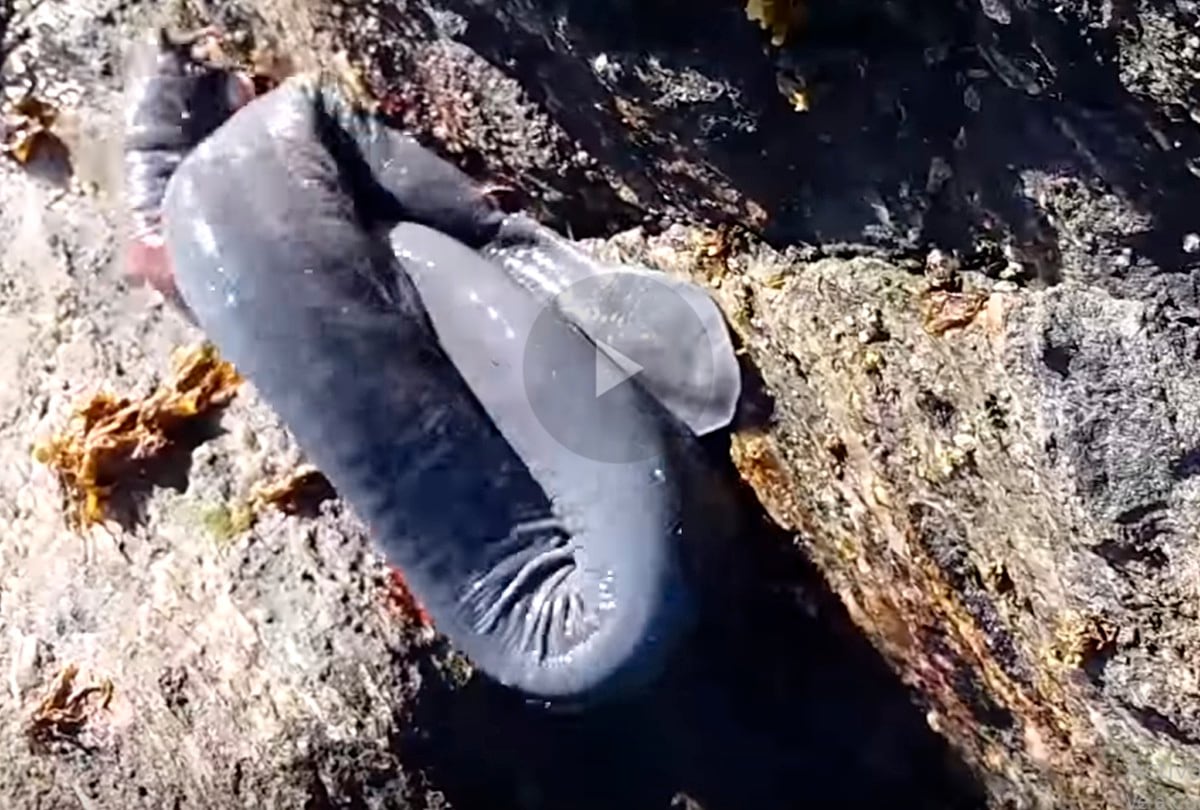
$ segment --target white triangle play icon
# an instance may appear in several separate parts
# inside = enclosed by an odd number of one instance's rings
[[[598,349],[595,366],[596,370],[595,374],[596,396],[601,396],[642,371],[643,367],[607,343],[597,340],[596,345]],[[604,362],[601,353],[609,358],[613,363]]]

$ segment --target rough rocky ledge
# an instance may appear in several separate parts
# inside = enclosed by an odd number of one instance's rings
[[[0,803],[7,807],[797,807],[1200,807],[1200,673],[1197,669],[1198,343],[1200,45],[1195,4],[853,2],[810,5],[808,24],[777,50],[734,2],[539,2],[283,0],[196,3],[194,8],[306,64],[349,65],[384,108],[480,177],[514,185],[524,205],[595,247],[708,280],[737,330],[759,390],[728,447],[731,481],[744,481],[745,529],[704,628],[655,694],[596,718],[546,717],[469,678],[451,653],[388,608],[386,575],[353,518],[332,502],[315,519],[267,514],[241,532],[227,517],[255,484],[291,468],[299,457],[270,413],[245,389],[173,483],[156,487],[133,525],[82,537],[65,529],[54,480],[29,458],[33,440],[60,424],[73,398],[99,384],[144,391],[165,371],[169,349],[198,337],[115,272],[113,145],[119,46],[154,4],[44,1],[8,26],[9,39],[28,32],[6,62],[6,87],[31,79],[62,106],[73,175],[0,166],[0,338],[0,672]],[[28,720],[56,674],[69,663],[114,689],[109,707],[72,738],[31,745]],[[793,109],[801,86],[811,109]]]

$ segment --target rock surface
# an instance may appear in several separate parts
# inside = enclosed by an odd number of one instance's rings
[[[466,675],[462,662],[391,606],[388,574],[356,520],[333,502],[316,517],[288,517],[266,510],[248,527],[240,516],[254,487],[295,469],[301,458],[288,434],[247,385],[170,475],[149,481],[132,519],[79,533],[68,528],[54,476],[31,458],[35,442],[62,428],[75,401],[103,388],[129,396],[147,393],[166,376],[170,351],[201,336],[143,289],[129,289],[120,272],[117,162],[120,47],[155,16],[155,4],[40,2],[9,27],[18,44],[6,63],[5,84],[14,95],[31,88],[63,111],[55,130],[68,145],[69,161],[0,162],[0,231],[7,245],[0,261],[4,334],[0,493],[0,669],[5,675],[0,711],[0,805],[7,808],[456,807],[556,807],[789,806],[798,795],[854,805],[899,795],[922,807],[975,806],[976,788],[943,742],[927,729],[904,689],[849,624],[784,536],[748,511],[744,557],[761,569],[713,601],[712,618],[660,690],[634,703],[591,718],[547,716]],[[62,672],[79,667],[75,687],[111,684],[112,698],[103,709],[91,702],[82,727],[32,735],[33,720]],[[231,5],[211,10],[234,30],[264,24]]]
[[[203,15],[268,38],[301,66],[352,64],[383,108],[483,179],[515,186],[519,202],[597,249],[709,280],[763,384],[736,435],[716,443],[745,483],[745,525],[697,638],[654,694],[594,718],[543,716],[473,679],[461,687],[452,656],[386,609],[384,572],[352,517],[332,503],[316,519],[267,515],[241,533],[219,520],[257,482],[288,470],[297,457],[287,435],[247,387],[176,483],[156,488],[135,525],[85,539],[65,530],[53,480],[28,458],[32,439],[60,424],[71,397],[101,382],[130,391],[150,386],[173,346],[198,336],[124,285],[114,269],[116,50],[154,4],[44,1],[8,31],[31,33],[5,66],[10,87],[32,68],[63,97],[76,186],[5,164],[2,192],[0,453],[0,658],[9,693],[0,706],[0,805],[30,807],[725,807],[1200,807],[1200,631],[1196,631],[1198,358],[1200,44],[1195,4],[899,1],[811,4],[807,25],[776,49],[735,2],[545,2],[294,0],[199,4]],[[31,747],[23,729],[55,672],[71,660],[115,685],[113,703],[79,746]],[[718,221],[748,229],[714,234]]]
[[[73,179],[42,160],[25,169],[6,159],[0,165],[0,267],[3,382],[0,402],[0,663],[0,806],[7,808],[304,807],[332,795],[342,807],[370,789],[387,798],[379,807],[437,807],[441,801],[418,773],[400,769],[392,738],[423,679],[419,670],[429,644],[388,607],[386,568],[370,554],[365,534],[350,516],[334,508],[313,521],[266,512],[250,530],[237,532],[228,515],[254,485],[291,470],[299,457],[290,438],[248,388],[236,397],[214,437],[198,446],[171,477],[159,480],[132,524],[103,526],[82,535],[67,528],[55,478],[31,457],[34,442],[61,428],[74,401],[101,388],[132,395],[147,393],[167,373],[170,350],[199,339],[190,327],[144,292],[126,288],[116,264],[115,148],[119,107],[119,50],[133,23],[115,3],[38,3],[18,25],[30,34],[6,64],[6,87],[21,92],[36,75],[38,93],[64,107],[59,130],[71,148]],[[80,732],[34,742],[28,734],[32,717],[55,675],[71,664],[80,666],[79,685],[108,679],[114,687],[112,703]]]

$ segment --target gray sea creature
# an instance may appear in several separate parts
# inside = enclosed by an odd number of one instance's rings
[[[655,676],[693,615],[684,558],[712,533],[713,479],[696,437],[729,425],[741,389],[738,365],[722,315],[704,289],[645,268],[605,266],[527,216],[502,213],[472,179],[410,138],[353,107],[331,84],[299,76],[248,103],[171,160],[159,200],[172,288],[206,334],[253,384],[370,530],[380,552],[398,569],[439,630],[485,674],[538,700],[576,702],[612,695]],[[160,82],[132,98],[145,133],[158,131],[149,119],[196,107],[195,99],[157,98],[223,86]],[[159,192],[153,138],[143,137],[132,146],[147,151],[130,181],[143,210]],[[644,306],[646,284],[658,285],[676,306]],[[590,382],[604,374],[621,382],[601,392]],[[619,363],[634,357],[636,374]]]

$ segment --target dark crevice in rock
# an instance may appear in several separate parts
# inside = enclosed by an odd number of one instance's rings
[[[1160,499],[1133,507],[1121,512],[1112,521],[1122,526],[1131,526],[1143,523],[1148,518],[1167,509],[1167,504]]]
[[[1194,447],[1177,458],[1170,460],[1170,474],[1175,481],[1183,481],[1200,473],[1200,447]]]
[[[335,810],[335,806],[323,781],[318,773],[314,771],[309,775],[308,796],[304,804],[304,810]]]
[[[982,725],[999,730],[1011,729],[1014,725],[1014,717],[1011,711],[995,702],[978,678],[976,671],[968,665],[955,669],[953,680],[955,693],[966,703],[975,719]]]
[[[863,243],[905,252],[930,241],[971,252],[990,239],[1013,240],[1023,251],[1044,254],[1025,263],[1035,276],[1051,284],[1059,280],[1061,262],[1087,258],[1059,244],[1064,236],[1028,192],[1024,172],[1099,180],[1149,215],[1154,224],[1123,240],[1150,263],[1123,269],[1113,262],[1089,263],[1087,273],[1112,275],[1114,286],[1129,290],[1156,269],[1188,273],[1180,245],[1200,189],[1184,163],[1200,138],[1187,127],[1168,121],[1121,85],[1113,34],[1081,30],[1076,21],[1035,3],[1012,8],[1009,25],[996,26],[974,2],[935,8],[919,2],[853,2],[812,6],[807,24],[784,50],[771,49],[735,2],[700,0],[683,13],[666,2],[593,4],[571,0],[530,0],[499,9],[477,0],[445,0],[437,5],[452,10],[466,22],[457,38],[507,72],[603,165],[636,190],[647,212],[689,219],[736,219],[760,228],[774,244]],[[812,101],[809,113],[795,113],[777,86],[783,77],[803,75]],[[580,211],[574,226],[595,225],[594,212]],[[1179,141],[1185,148],[1163,150],[1160,139]],[[764,213],[756,222],[747,201]]]
[[[1169,559],[1163,548],[1164,542],[1172,533],[1167,505],[1164,501],[1156,500],[1124,510],[1114,518],[1115,536],[1106,538],[1090,548],[1115,569],[1128,573],[1134,564],[1140,564],[1151,571],[1159,571],[1167,566]]]
[[[957,410],[953,404],[930,391],[922,391],[917,401],[919,407],[930,416],[936,426],[944,430],[948,429],[952,426]]]
[[[761,517],[748,492],[742,505],[749,517],[716,581],[705,583],[701,625],[651,691],[597,713],[561,717],[526,706],[480,678],[458,691],[440,691],[436,682],[422,692],[402,748],[407,761],[427,771],[455,806],[506,808],[662,808],[682,791],[707,810],[774,809],[794,808],[799,784],[805,801],[824,807],[874,807],[895,803],[933,810],[983,808],[981,792],[958,759],[928,727],[907,690],[849,620],[837,597],[785,534]],[[976,690],[981,715],[1003,726],[1003,713]],[[496,742],[495,729],[504,729],[502,746]]]
[[[1200,744],[1200,737],[1183,729],[1171,719],[1154,708],[1133,705],[1127,701],[1121,700],[1121,704],[1133,717],[1139,725],[1151,732],[1165,736],[1180,743],[1190,746]]]
[[[1152,569],[1162,569],[1168,561],[1166,556],[1160,549],[1143,547],[1141,544],[1132,546],[1114,539],[1106,539],[1091,549],[1115,568],[1122,569],[1133,563],[1140,562],[1145,564]]]
[[[985,587],[978,570],[969,557],[965,525],[958,517],[927,504],[916,503],[909,506],[909,517],[916,531],[915,537],[957,593],[986,639],[990,650],[996,660],[1009,676],[1022,683],[1030,683],[1031,677],[1027,665],[1023,663],[1010,630],[998,612],[991,596]]]
[[[1065,379],[1069,376],[1071,361],[1078,348],[1070,345],[1057,345],[1047,339],[1043,349],[1042,360],[1046,367],[1057,374],[1060,378]]]

